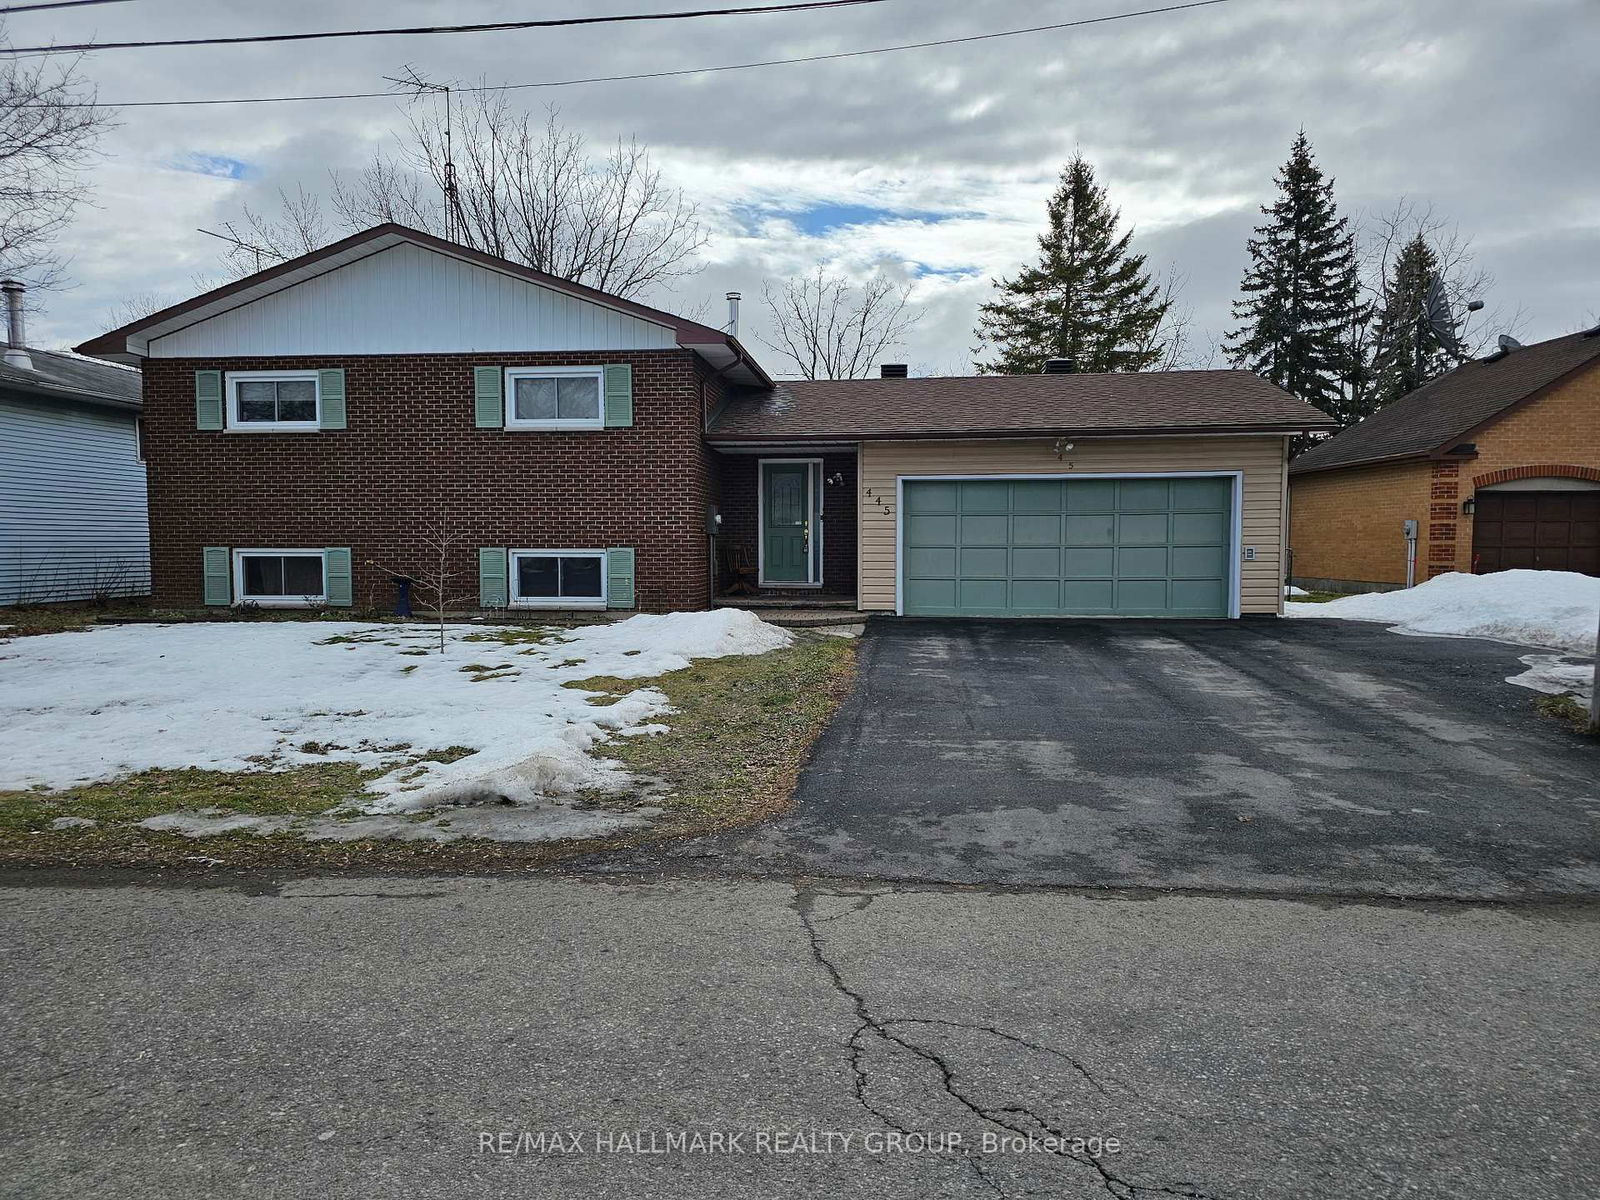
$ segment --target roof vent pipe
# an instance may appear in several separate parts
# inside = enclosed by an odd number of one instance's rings
[[[741,293],[737,291],[728,291],[726,295],[728,306],[728,318],[725,330],[730,336],[737,337],[739,330],[739,309],[741,297]]]
[[[1042,374],[1070,374],[1076,372],[1076,361],[1071,358],[1050,358],[1045,361]]]
[[[23,307],[24,283],[14,279],[0,280],[0,290],[5,296],[7,315],[7,348],[4,355],[4,361],[7,365],[20,369],[32,371],[34,367],[27,351]]]
[[[882,363],[880,367],[880,377],[884,379],[899,378],[908,378],[908,365],[903,363]]]

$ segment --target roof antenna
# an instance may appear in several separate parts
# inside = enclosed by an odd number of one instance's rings
[[[228,242],[238,248],[250,252],[254,257],[254,270],[259,273],[263,265],[263,256],[281,261],[287,261],[288,257],[274,250],[247,242],[237,237],[231,224],[225,224],[224,228],[228,233],[219,233],[201,228],[196,231]]]
[[[408,92],[413,100],[424,94],[442,95],[444,100],[443,142],[444,160],[441,175],[441,186],[444,198],[445,240],[460,243],[464,227],[464,217],[461,206],[453,156],[453,95],[451,86],[432,82],[426,78],[408,63],[403,69],[403,75],[396,77],[383,76],[386,81]]]

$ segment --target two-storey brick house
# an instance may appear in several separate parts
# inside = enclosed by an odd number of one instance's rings
[[[384,610],[395,598],[394,573],[422,569],[421,529],[443,523],[467,609],[704,608],[733,583],[771,597],[853,597],[862,610],[937,615],[1230,615],[1280,611],[1287,438],[1327,424],[1322,415],[1251,375],[1233,371],[964,378],[775,383],[734,335],[395,225],[383,225],[184,302],[85,343],[81,353],[142,365],[155,605],[162,608],[322,604]]]

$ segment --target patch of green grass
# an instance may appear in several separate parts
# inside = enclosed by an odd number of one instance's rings
[[[194,768],[146,770],[115,781],[59,791],[0,791],[0,841],[47,828],[58,817],[88,818],[105,823],[132,823],[161,813],[214,807],[251,815],[310,815],[323,812],[360,792],[365,783],[383,772],[365,771],[350,763],[310,764],[281,771],[224,772]],[[81,830],[68,830],[54,836],[82,836]]]
[[[425,752],[415,756],[415,761],[448,764],[470,756],[479,751],[471,747],[456,745],[442,749]]]
[[[459,640],[467,642],[489,642],[505,646],[532,644],[536,645],[551,641],[559,636],[558,631],[546,628],[499,627],[463,635]]]
[[[619,760],[636,775],[662,781],[668,792],[660,802],[697,827],[723,827],[769,816],[787,804],[807,753],[849,688],[854,673],[855,641],[802,633],[791,647],[761,655],[697,660],[688,668],[649,679],[625,680],[602,676],[567,684],[615,699],[643,686],[663,691],[677,711],[665,719],[670,731],[654,737],[620,737],[607,744],[601,753]]]
[[[1571,693],[1556,695],[1542,695],[1535,702],[1535,708],[1544,715],[1561,721],[1580,733],[1590,736],[1597,736],[1589,731],[1589,707]]]

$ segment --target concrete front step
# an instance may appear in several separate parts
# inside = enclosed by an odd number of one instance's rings
[[[867,615],[853,611],[801,608],[773,609],[763,608],[757,613],[763,621],[780,627],[803,628],[837,627],[864,624]]]
[[[809,598],[756,596],[748,597],[723,596],[712,599],[713,607],[727,607],[763,611],[768,609],[801,611],[820,610],[844,610],[855,611],[857,602],[855,597],[820,596],[814,599]]]

